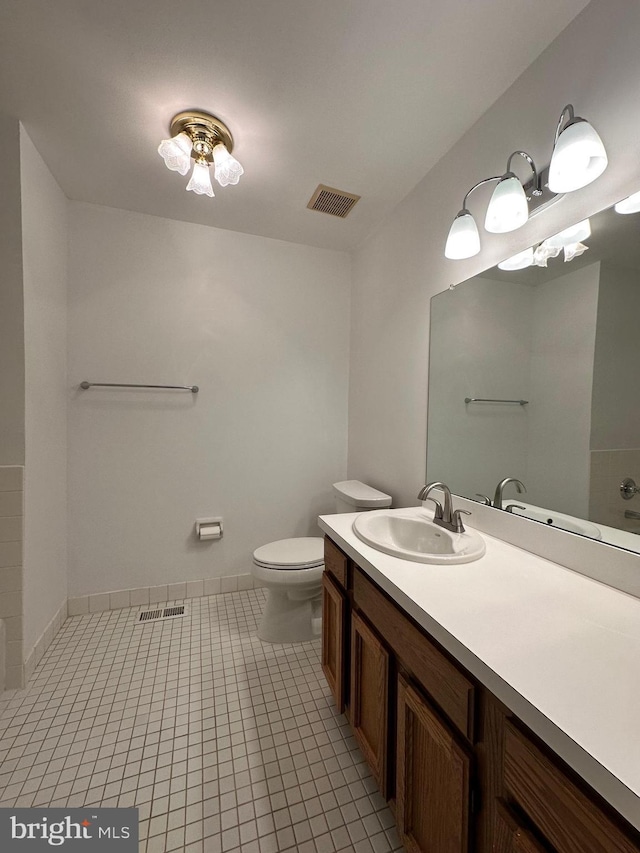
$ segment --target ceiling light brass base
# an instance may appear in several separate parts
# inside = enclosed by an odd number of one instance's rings
[[[175,115],[170,124],[170,132],[171,138],[184,131],[190,137],[194,144],[194,151],[200,156],[204,155],[205,159],[212,161],[212,150],[215,144],[222,142],[231,154],[234,144],[232,134],[226,125],[219,119],[211,114],[194,110],[188,110]]]

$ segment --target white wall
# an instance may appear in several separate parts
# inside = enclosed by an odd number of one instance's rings
[[[640,5],[634,0],[594,0],[417,186],[355,254],[353,276],[349,438],[349,476],[366,480],[392,494],[398,504],[412,504],[425,475],[429,329],[429,299],[436,293],[483,270],[640,188],[640,164],[637,141],[640,136],[640,111],[628,108],[636,103],[640,64],[636,38],[640,28]],[[601,134],[609,154],[609,169],[599,180],[531,220],[524,228],[507,235],[483,235],[483,252],[464,263],[445,260],[443,252],[447,231],[467,189],[481,178],[501,172],[511,151],[523,147],[541,164],[547,164],[559,112],[567,102],[574,102],[578,114],[589,118]],[[490,190],[474,194],[470,206],[481,222]]]
[[[443,292],[432,302],[431,327],[430,399],[427,465],[430,480],[444,480],[455,493],[472,498],[479,492],[492,496],[497,483],[507,475],[527,480],[527,452],[529,408],[510,404],[465,404],[465,397],[508,399],[530,399],[531,317],[535,289],[524,284],[478,277],[454,289]]]
[[[24,304],[25,364],[25,514],[23,584],[24,608],[24,651],[25,660],[67,599],[67,487],[66,298],[68,240],[67,201],[25,131],[21,127],[20,142],[20,172],[22,192],[22,241]]]
[[[331,483],[346,475],[349,307],[349,259],[347,254],[74,202],[70,209],[69,329],[69,514],[70,591],[73,596],[249,572],[252,550],[268,541],[297,535],[318,535],[315,516],[332,509]],[[76,388],[82,379],[109,382],[200,385],[200,394]],[[224,539],[208,543],[195,542],[192,529],[197,516],[224,515]]]
[[[0,211],[0,465],[24,465],[24,336],[21,233],[20,164],[20,127],[16,119],[0,115],[0,184],[2,188],[2,201]]]
[[[595,263],[536,286],[533,303],[530,393],[527,473],[524,481],[528,489],[526,500],[536,505],[548,507],[582,518],[588,518],[592,391],[600,274],[600,263]]]

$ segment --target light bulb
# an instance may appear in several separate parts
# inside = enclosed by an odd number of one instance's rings
[[[526,268],[532,265],[534,260],[534,251],[533,246],[498,264],[499,269],[507,271],[512,271]]]
[[[463,259],[471,257],[479,253],[480,249],[480,240],[477,226],[473,217],[465,207],[458,213],[451,226],[445,246],[445,256],[450,259]]]
[[[200,195],[204,194],[214,198],[214,192],[212,187],[208,163],[205,161],[196,161],[194,164],[192,175],[186,189]]]
[[[234,185],[238,184],[240,178],[244,172],[243,168],[236,158],[231,155],[223,143],[219,143],[213,148],[214,170],[214,175],[216,179],[221,186]]]
[[[179,172],[183,177],[189,170],[191,161],[192,141],[186,133],[182,132],[172,138],[163,140],[158,147],[158,152],[163,158],[168,169]]]
[[[586,239],[591,235],[590,222],[588,218],[578,223],[569,227],[545,240],[543,245],[549,248],[556,249],[561,249],[568,245],[581,242]]]
[[[525,224],[528,218],[528,205],[526,195],[519,179],[513,173],[509,172],[504,175],[495,188],[488,206],[485,221],[485,230],[494,233],[505,233],[515,230]]]
[[[608,163],[606,151],[601,139],[593,127],[586,120],[578,118],[566,126],[559,135],[555,144],[550,163],[548,185],[550,190],[555,193],[562,193],[574,191],[588,185],[603,173]]]
[[[613,210],[620,214],[632,214],[640,211],[640,191],[616,203]]]

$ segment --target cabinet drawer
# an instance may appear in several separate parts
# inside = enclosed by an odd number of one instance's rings
[[[410,620],[369,581],[361,571],[354,568],[354,602],[363,612],[385,641],[393,650],[401,663],[424,688],[459,731],[473,741],[474,685]]]
[[[345,590],[347,585],[347,556],[327,537],[325,537],[324,544],[324,555],[325,569],[328,570],[341,585]]]
[[[508,794],[529,817],[541,833],[559,853],[639,853],[640,850],[596,804],[574,785],[572,781],[523,733],[508,721],[505,730],[504,763],[504,785]]]

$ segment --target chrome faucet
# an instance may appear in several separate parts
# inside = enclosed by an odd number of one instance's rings
[[[500,481],[496,488],[493,502],[493,506],[499,509],[503,509],[503,492],[505,487],[511,483],[515,483],[518,494],[526,493],[526,488],[522,482],[517,478],[507,477]]]
[[[436,481],[425,485],[421,489],[417,497],[421,501],[432,500],[436,506],[434,517],[434,523],[452,532],[461,533],[465,532],[461,517],[462,514],[471,515],[469,511],[459,509],[452,512],[452,498],[450,490],[447,485],[440,481]],[[444,495],[444,506],[436,499],[430,496],[430,492],[435,489],[440,489]]]

